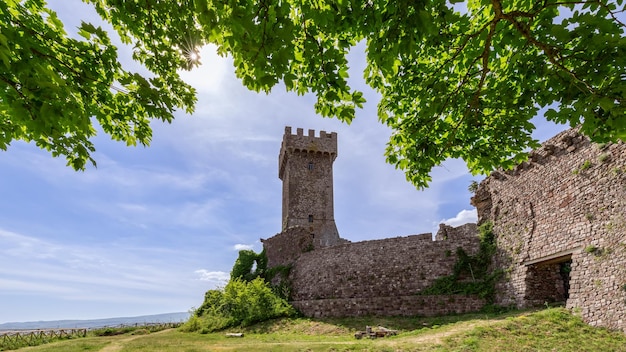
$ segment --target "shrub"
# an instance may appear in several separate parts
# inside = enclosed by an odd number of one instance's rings
[[[295,311],[285,300],[276,295],[267,283],[261,277],[248,282],[239,278],[233,278],[223,289],[211,290],[206,293],[204,303],[183,327],[182,331],[213,331],[235,326],[247,326],[262,321],[274,318],[294,315]]]
[[[601,153],[603,154],[599,155],[598,160],[602,163],[604,163],[610,161],[611,157],[611,154],[609,153]]]
[[[590,161],[589,160],[585,160],[581,166],[580,165],[580,169],[581,171],[589,169],[592,165]]]
[[[196,313],[192,314],[188,320],[188,321],[183,324],[180,328],[181,331],[187,332],[191,332],[200,330],[202,327],[202,319],[198,316],[196,311]]]
[[[587,253],[593,253],[599,250],[598,249],[595,245],[588,245],[590,246],[585,247],[584,251]]]
[[[144,328],[139,328],[141,329],[133,330],[135,331],[131,332],[131,335],[145,335],[150,334],[150,331],[148,329]]]

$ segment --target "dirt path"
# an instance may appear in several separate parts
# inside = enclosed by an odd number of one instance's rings
[[[471,330],[476,327],[480,327],[494,325],[502,320],[495,319],[493,320],[483,320],[467,323],[457,324],[451,328],[441,331],[422,334],[424,335],[403,338],[396,341],[389,341],[388,345],[393,345],[402,343],[403,344],[407,343],[422,344],[438,344],[442,342],[444,338],[463,332]]]
[[[117,352],[121,350],[125,345],[127,343],[133,340],[143,337],[147,336],[149,335],[133,335],[128,337],[114,340],[112,343],[99,350],[98,352]],[[170,329],[166,329],[161,331],[150,334],[151,335],[162,333],[167,331]]]

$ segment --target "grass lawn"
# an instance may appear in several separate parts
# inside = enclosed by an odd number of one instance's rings
[[[24,348],[19,350],[43,352],[60,351],[68,352],[81,351],[122,352],[147,351],[183,352],[216,351],[386,351],[394,352],[401,351],[626,351],[626,335],[621,332],[612,332],[605,329],[590,327],[563,308],[553,308],[538,311],[512,312],[501,314],[473,314],[432,318],[389,318],[369,317],[317,320],[301,318],[295,319],[281,319],[262,323],[246,328],[206,334],[187,333],[172,329],[144,335],[126,335],[103,337],[92,337],[63,341],[35,347]],[[366,325],[375,326],[380,325],[400,331],[397,336],[372,340],[368,339],[358,340],[354,338],[354,332],[364,329]],[[227,338],[225,332],[244,332],[244,338]]]

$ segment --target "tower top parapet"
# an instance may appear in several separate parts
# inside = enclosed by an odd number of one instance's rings
[[[308,130],[308,135],[305,136],[302,128],[296,128],[296,134],[292,134],[292,129],[290,126],[286,126],[283,138],[282,148],[290,148],[304,150],[312,152],[319,152],[333,154],[337,155],[337,133],[335,132],[328,133],[325,131],[319,131],[319,137],[315,137],[315,130],[311,129]]]
[[[292,128],[286,125],[279,157],[279,176],[281,179],[284,171],[284,167],[288,157],[287,153],[301,152],[308,153],[319,153],[329,155],[333,161],[337,156],[337,133],[335,132],[328,133],[325,131],[319,131],[319,137],[315,137],[315,130],[311,129],[308,130],[308,135],[304,135],[304,132],[302,128],[296,128],[296,134],[292,134]]]

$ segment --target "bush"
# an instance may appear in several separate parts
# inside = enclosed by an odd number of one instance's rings
[[[202,323],[202,319],[197,315],[196,314],[192,314],[187,322],[184,323],[180,328],[180,330],[186,332],[190,332],[197,331],[201,329],[203,325]]]
[[[183,327],[182,331],[213,331],[235,326],[247,326],[262,321],[274,318],[294,315],[295,311],[285,300],[276,295],[267,283],[261,277],[248,282],[239,278],[234,278],[222,289],[208,291],[205,296],[205,300],[202,305]]]
[[[139,328],[141,329],[133,330],[135,331],[131,332],[131,335],[145,335],[150,334],[150,331],[148,329],[144,328]]]

